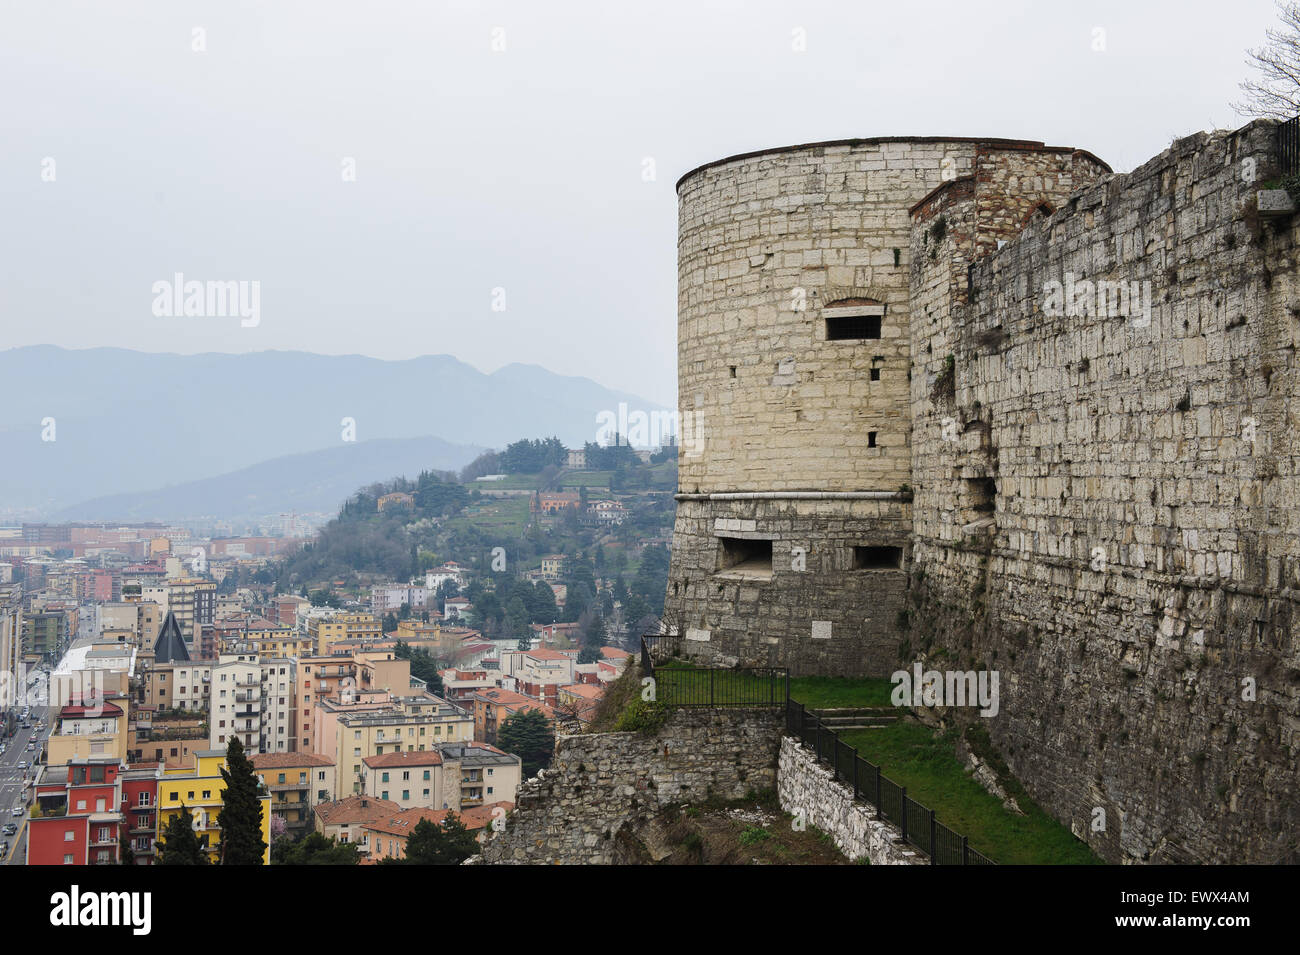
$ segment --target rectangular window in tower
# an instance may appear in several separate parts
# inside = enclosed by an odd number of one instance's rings
[[[823,308],[822,316],[825,321],[827,341],[837,341],[879,339],[882,337],[882,324],[885,311],[884,305],[868,301],[846,301],[841,305],[830,304]]]
[[[864,570],[900,569],[902,565],[903,552],[901,547],[883,546],[853,546],[853,570]]]
[[[721,551],[719,571],[724,572],[770,577],[772,573],[772,541],[768,539],[749,539],[720,537]]]
[[[870,368],[870,381],[879,381],[881,376],[881,369],[877,368]]]
[[[869,448],[873,448],[877,446],[877,432],[873,431],[869,431],[867,435],[867,445]]]
[[[877,339],[881,338],[881,316],[843,316],[826,318],[827,341]]]

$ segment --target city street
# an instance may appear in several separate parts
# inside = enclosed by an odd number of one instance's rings
[[[34,779],[37,772],[36,762],[43,756],[46,741],[53,730],[58,709],[47,700],[49,669],[44,667],[27,675],[28,684],[24,698],[16,702],[19,714],[25,706],[30,706],[30,728],[16,724],[14,736],[0,741],[5,748],[0,759],[0,826],[16,825],[16,833],[0,836],[0,843],[8,843],[9,848],[1,862],[8,865],[23,865],[26,857],[26,810],[32,798],[33,788],[23,783]],[[84,633],[73,646],[90,642],[94,638]],[[24,809],[21,817],[12,815],[14,807]],[[29,740],[35,740],[35,746],[30,751],[27,747]],[[44,728],[37,729],[37,721],[44,722]],[[25,768],[18,767],[21,762],[28,764]]]
[[[17,725],[14,737],[3,741],[6,750],[0,756],[0,812],[3,816],[0,825],[16,824],[19,830],[13,835],[0,835],[0,842],[8,842],[10,847],[3,861],[7,864],[23,864],[25,857],[26,818],[25,809],[32,792],[30,787],[24,787],[24,783],[34,778],[36,771],[35,764],[43,752],[46,739],[52,730],[55,710],[42,704],[46,702],[42,696],[33,701],[29,695],[32,706],[30,729]],[[12,815],[12,810],[18,807],[24,808],[24,816],[20,818]],[[43,679],[37,674],[34,683],[44,689]],[[31,751],[27,747],[28,741],[35,739],[36,745]],[[44,720],[44,729],[36,729],[37,720]],[[21,761],[27,764],[26,769],[18,767]]]

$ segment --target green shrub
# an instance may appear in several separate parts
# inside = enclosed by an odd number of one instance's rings
[[[671,708],[662,703],[636,699],[629,704],[619,716],[613,730],[619,732],[634,731],[649,735],[657,733],[667,720],[671,712]]]

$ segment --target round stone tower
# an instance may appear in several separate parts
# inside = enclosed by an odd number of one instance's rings
[[[987,168],[1024,170],[1015,187],[1033,195],[1071,188],[1069,172],[1084,153],[1033,142],[928,137],[861,139],[796,146],[731,157],[696,169],[679,180],[679,496],[664,621],[681,635],[684,653],[723,663],[789,666],[794,673],[884,676],[896,669],[905,605],[911,526],[911,468],[909,394],[910,208],[946,182],[979,182]],[[1062,181],[1034,178],[1040,167],[1051,170]]]

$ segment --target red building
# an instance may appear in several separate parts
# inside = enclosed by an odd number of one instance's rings
[[[119,777],[122,796],[121,811],[135,865],[152,865],[156,862],[158,780],[162,771],[161,765],[156,763],[131,764]]]
[[[116,589],[114,585],[114,576],[110,571],[96,569],[85,572],[81,576],[81,582],[80,599],[84,602],[106,602],[114,599],[115,589],[120,597],[120,577]]]
[[[66,865],[117,864],[119,857],[119,833],[123,818],[121,811],[122,793],[119,775],[121,768],[113,757],[76,757],[66,765],[48,767],[35,788],[35,798],[27,831],[27,865]]]

